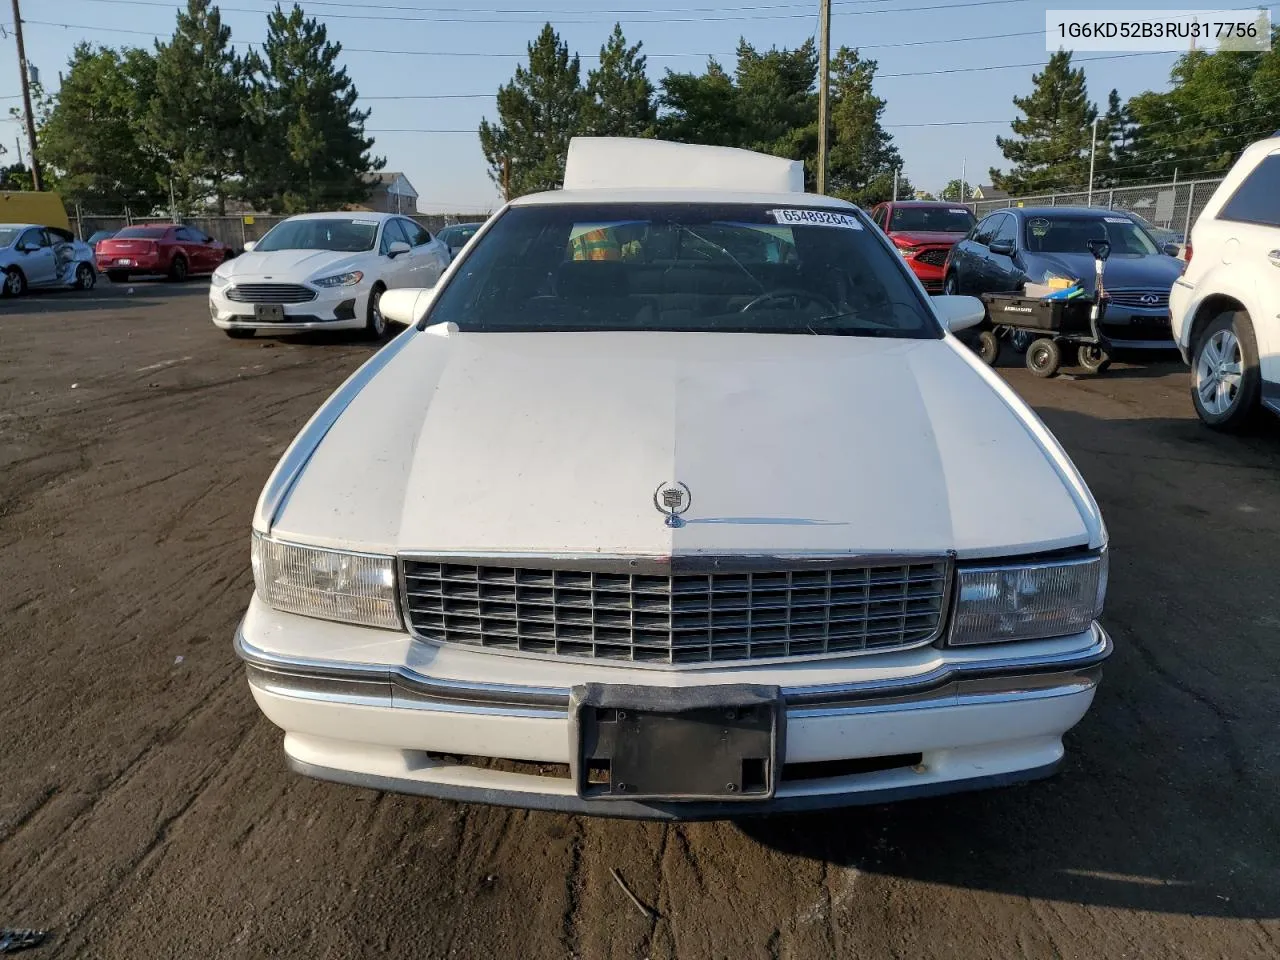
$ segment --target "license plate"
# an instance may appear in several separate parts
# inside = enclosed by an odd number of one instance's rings
[[[132,266],[135,262],[131,259],[121,258],[116,261],[117,265],[128,266]]]
[[[276,323],[284,321],[285,315],[283,306],[276,304],[254,304],[254,311],[255,321],[269,323]]]
[[[782,710],[777,687],[750,685],[674,688],[589,684],[574,688],[570,711],[575,763],[574,775],[578,796],[591,800],[684,801],[748,801],[772,798],[775,790]]]

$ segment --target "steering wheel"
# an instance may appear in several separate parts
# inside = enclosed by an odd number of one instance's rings
[[[803,301],[817,304],[826,313],[836,313],[840,312],[835,305],[825,297],[812,291],[800,288],[783,287],[760,294],[742,307],[740,312],[745,313],[760,309],[763,305],[773,302],[789,300],[796,301]]]

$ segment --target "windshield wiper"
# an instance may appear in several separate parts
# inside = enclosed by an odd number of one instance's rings
[[[685,224],[672,222],[672,225],[722,254],[726,257],[759,288],[762,293],[766,291],[766,287],[741,261],[725,248],[702,236]]]

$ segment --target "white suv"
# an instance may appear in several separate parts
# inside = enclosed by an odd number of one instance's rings
[[[1203,210],[1192,229],[1187,267],[1172,288],[1170,300],[1172,327],[1176,343],[1193,372],[1192,398],[1198,415],[1209,426],[1223,430],[1239,430],[1253,419],[1262,405],[1280,415],[1280,132],[1247,148]]]

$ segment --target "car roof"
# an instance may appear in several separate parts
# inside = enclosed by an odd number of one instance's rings
[[[1129,216],[1128,212],[1123,210],[1114,210],[1106,208],[1062,206],[1050,206],[1048,207],[1016,207],[994,212],[1008,212],[1025,217],[1030,216],[1056,216],[1074,218],[1099,218],[1104,216],[1125,217]]]
[[[475,227],[477,228],[483,225],[483,221],[478,221],[476,222],[465,222],[452,224],[448,224],[442,227],[441,231],[448,229]]]
[[[627,189],[588,189],[551,191],[527,195],[511,201],[511,206],[531,206],[569,204],[640,203],[685,203],[766,204],[782,206],[823,207],[857,211],[857,207],[848,201],[820,195],[795,192],[749,192],[692,188],[631,188]]]
[[[0,224],[0,228],[24,229],[33,228],[47,228],[46,225],[30,223],[6,223]]]
[[[965,204],[959,201],[898,200],[882,201],[883,205],[891,205],[895,207],[922,208],[953,209],[963,208],[969,210]]]
[[[299,214],[288,217],[287,220],[315,220],[332,219],[355,220],[374,220],[381,222],[396,218],[412,218],[407,214],[386,213],[371,211],[355,210],[353,211],[334,211]]]

